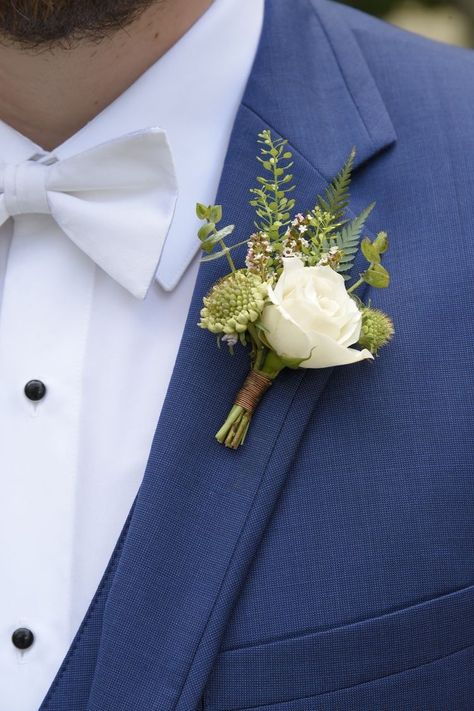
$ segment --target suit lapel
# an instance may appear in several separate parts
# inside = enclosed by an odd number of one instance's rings
[[[201,266],[178,358],[151,450],[145,476],[120,547],[121,552],[104,610],[96,667],[88,705],[89,711],[189,711],[196,708],[227,620],[265,528],[308,419],[332,371],[287,372],[274,383],[256,415],[247,442],[238,452],[230,451],[214,442],[214,432],[219,428],[248,370],[248,355],[241,350],[231,359],[225,349],[217,349],[214,337],[196,327],[203,296],[225,269],[224,262],[216,261]],[[394,141],[393,129],[362,56],[349,29],[337,18],[339,37],[330,21],[331,7],[320,2],[269,0],[258,56],[234,127],[217,199],[223,206],[226,221],[237,224],[236,241],[244,240],[252,231],[254,214],[248,204],[248,189],[254,184],[258,166],[256,162],[256,136],[265,126],[288,138],[294,151],[298,203],[304,208],[313,207],[315,196],[342,165],[353,145],[357,145],[359,166]],[[351,56],[348,74],[344,74],[345,56]],[[242,249],[235,259],[243,260]]]

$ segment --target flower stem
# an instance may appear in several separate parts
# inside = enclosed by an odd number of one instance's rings
[[[244,410],[240,419],[241,420],[236,421],[230,431],[226,439],[225,443],[227,447],[235,449],[243,443],[250,424],[251,415]]]
[[[244,408],[238,405],[234,405],[231,410],[225,422],[216,435],[216,439],[223,444],[226,440],[229,433],[234,424],[239,421],[239,419],[245,411]]]
[[[222,239],[219,243],[225,253],[228,262],[232,272],[236,272],[236,268],[232,258],[230,252],[225,243]]]
[[[285,366],[279,357],[271,351],[262,348],[263,353],[259,354],[258,361],[262,360],[257,368],[255,364],[246,379],[243,386],[239,392],[226,420],[215,436],[217,441],[229,448],[236,449],[245,441],[254,411],[271,383]]]
[[[251,337],[253,345],[253,368],[256,370],[260,370],[263,366],[267,350],[263,344],[259,336],[257,327],[253,324],[248,324],[248,332]]]
[[[354,283],[351,287],[347,289],[347,293],[351,293],[354,291],[366,281],[362,278],[359,279],[359,280]]]

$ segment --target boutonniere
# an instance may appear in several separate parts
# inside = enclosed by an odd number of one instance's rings
[[[266,175],[258,178],[250,202],[257,212],[256,232],[243,242],[228,247],[226,240],[236,226],[216,227],[222,220],[222,206],[197,204],[197,216],[206,223],[199,230],[205,262],[221,258],[226,259],[230,271],[214,285],[204,299],[199,326],[217,335],[218,345],[223,341],[232,353],[237,345],[249,347],[250,371],[223,425],[216,435],[217,441],[235,449],[244,442],[256,407],[274,379],[286,368],[323,368],[350,364],[366,359],[372,359],[394,334],[393,322],[385,313],[362,302],[355,292],[364,282],[376,288],[389,287],[389,273],[380,262],[388,247],[388,235],[381,231],[373,241],[361,237],[365,223],[374,206],[370,205],[352,220],[346,218],[355,150],[323,196],[317,196],[315,208],[305,214],[295,213],[292,155],[284,139],[273,139],[270,131],[266,130],[259,134],[260,154],[257,158]],[[349,274],[359,248],[368,262],[367,269],[349,286]],[[246,265],[235,265],[232,250],[247,243]]]

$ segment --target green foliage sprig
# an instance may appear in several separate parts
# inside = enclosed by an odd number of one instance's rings
[[[257,230],[267,234],[271,241],[280,240],[281,232],[290,222],[291,213],[295,205],[295,200],[287,196],[295,189],[295,185],[291,184],[293,176],[289,171],[293,164],[291,152],[287,150],[287,140],[281,139],[273,140],[270,130],[263,130],[258,137],[258,143],[263,146],[257,159],[261,164],[270,177],[257,177],[258,186],[249,190],[255,196],[249,203],[256,208],[257,215],[261,220],[255,223]]]
[[[374,202],[366,208],[353,220],[345,225],[339,233],[335,234],[334,239],[337,246],[342,251],[342,256],[340,262],[337,267],[337,271],[343,274],[346,280],[350,278],[345,272],[349,272],[352,269],[353,263],[358,252],[361,235],[367,219],[375,206]]]
[[[387,251],[388,247],[388,237],[386,232],[379,232],[375,240],[371,242],[368,238],[364,238],[361,244],[361,251],[369,263],[369,267],[360,276],[359,280],[354,283],[348,291],[349,293],[353,291],[364,282],[375,288],[387,288],[390,283],[390,275],[386,268],[381,265],[381,255]]]
[[[222,207],[218,205],[205,206],[199,203],[196,208],[197,217],[206,222],[197,233],[206,254],[201,261],[206,262],[223,257],[227,259],[232,272],[237,271],[231,256],[232,250],[247,243],[247,270],[258,274],[264,280],[273,281],[280,275],[283,265],[282,257],[298,256],[306,266],[328,265],[341,274],[346,281],[351,279],[350,273],[360,248],[370,265],[347,290],[351,294],[364,282],[375,288],[386,288],[390,281],[389,273],[381,263],[381,259],[388,247],[387,233],[379,233],[373,242],[362,236],[366,222],[376,203],[371,204],[352,219],[346,217],[350,199],[350,188],[356,152],[354,148],[341,170],[326,189],[324,195],[317,196],[315,207],[306,214],[298,214],[292,218],[295,202],[289,195],[295,188],[290,170],[293,164],[291,152],[286,139],[273,139],[270,130],[264,130],[258,135],[259,153],[257,159],[269,177],[257,176],[258,187],[249,190],[253,196],[250,203],[255,209],[258,220],[254,223],[258,232],[245,240],[228,246],[225,239],[236,229],[234,225],[217,228],[222,219]]]
[[[230,250],[235,248],[240,245],[226,246],[225,239],[235,230],[235,225],[229,225],[218,230],[216,226],[222,219],[222,206],[218,205],[213,205],[207,206],[201,203],[197,203],[196,208],[196,213],[197,217],[206,223],[198,230],[198,237],[201,242],[201,249],[209,254],[200,260],[204,262],[213,260],[225,256],[227,259],[232,272],[237,271],[230,255]],[[221,250],[217,253],[211,254],[217,245],[221,246]]]
[[[353,148],[348,159],[340,172],[326,190],[325,198],[318,196],[318,204],[321,210],[331,215],[333,222],[337,223],[343,219],[350,200],[350,195],[349,190],[351,182],[353,166],[356,154],[355,148]]]

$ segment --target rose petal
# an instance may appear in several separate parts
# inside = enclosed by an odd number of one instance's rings
[[[301,359],[306,358],[310,355],[311,347],[307,336],[301,329],[281,307],[271,305],[267,305],[262,313],[261,320],[265,335],[271,347],[278,355],[292,359]]]
[[[334,340],[324,334],[318,333],[312,333],[308,335],[308,341],[313,345],[313,350],[310,358],[300,365],[304,368],[322,368],[342,365],[346,365],[366,359],[373,359],[373,356],[367,349],[359,350],[342,346]]]
[[[288,292],[298,286],[301,274],[297,274],[300,270],[305,268],[303,262],[298,258],[292,257],[290,258],[283,258],[283,263],[284,269],[274,289],[275,295],[279,302],[286,296]]]

